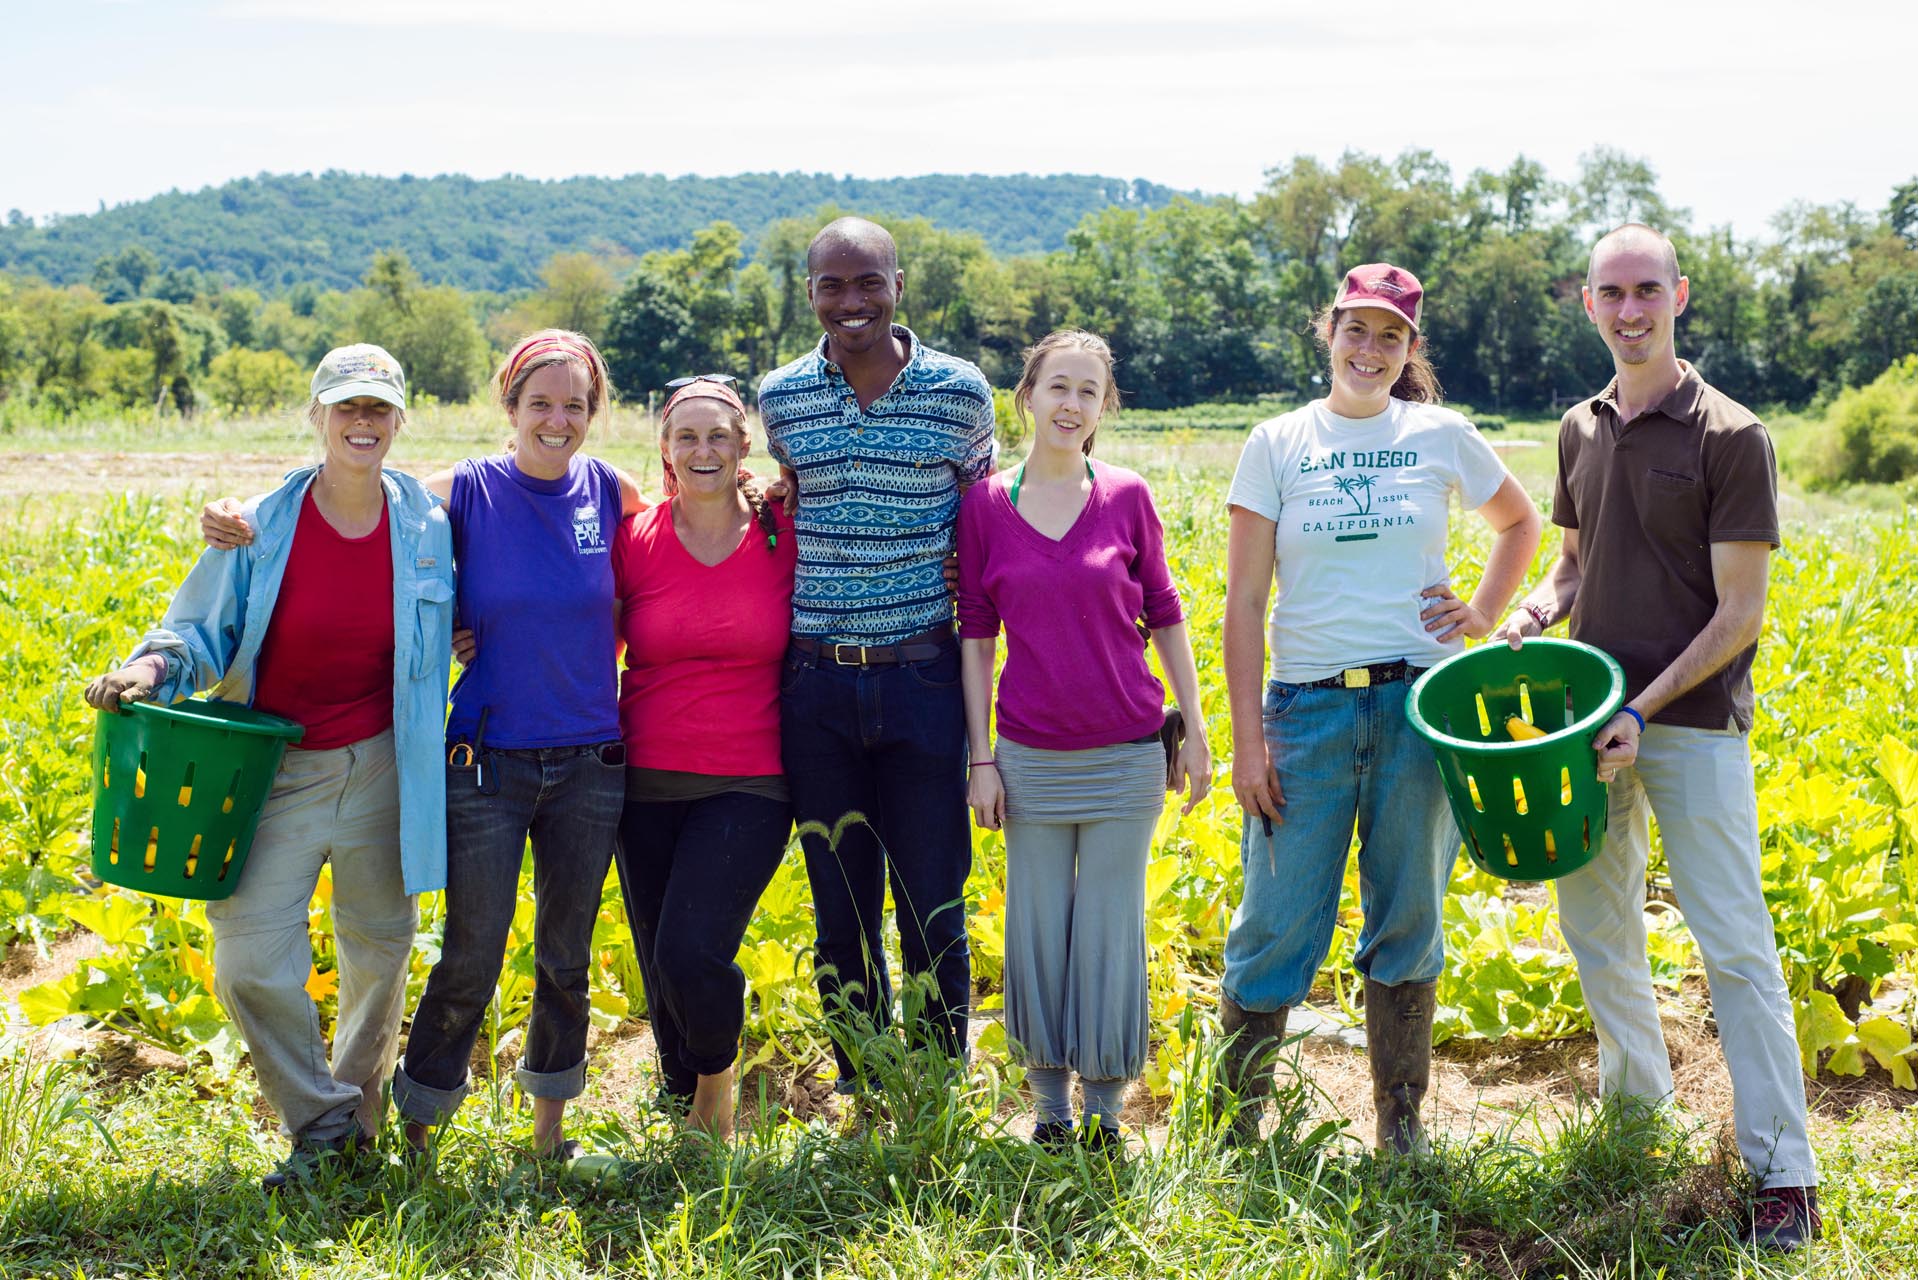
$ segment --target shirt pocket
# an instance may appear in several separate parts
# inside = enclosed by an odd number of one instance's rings
[[[1650,468],[1648,477],[1652,491],[1670,494],[1690,494],[1696,490],[1697,481],[1694,476],[1674,470],[1655,468]]]
[[[454,596],[453,586],[442,578],[421,579],[413,584],[415,643],[411,674],[414,679],[423,679],[435,674],[444,679],[450,655],[450,638]]]

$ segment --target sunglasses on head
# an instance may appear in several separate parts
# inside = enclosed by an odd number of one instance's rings
[[[738,380],[733,375],[721,373],[709,373],[675,378],[664,383],[665,388],[675,390],[699,382],[710,382],[722,385],[732,384]]]

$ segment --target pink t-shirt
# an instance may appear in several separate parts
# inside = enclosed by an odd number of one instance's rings
[[[1054,750],[1079,750],[1131,741],[1158,730],[1164,717],[1164,687],[1150,671],[1135,618],[1155,630],[1183,621],[1180,599],[1165,563],[1162,530],[1148,487],[1136,473],[1098,461],[1086,506],[1062,539],[1054,542],[1032,527],[1010,503],[1011,472],[1001,472],[971,489],[962,501],[957,531],[960,574],[959,633],[962,639],[993,637],[1004,623],[1008,650],[996,697],[999,732],[1022,745]]]
[[[780,671],[791,628],[796,541],[788,518],[777,512],[778,546],[769,552],[764,531],[755,520],[731,555],[714,567],[701,564],[682,545],[673,526],[670,501],[622,522],[612,548],[615,589],[620,598],[619,635],[626,648],[618,713],[629,766],[720,776],[761,776],[782,774],[779,714]]]

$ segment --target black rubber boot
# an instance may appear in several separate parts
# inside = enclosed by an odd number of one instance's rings
[[[1226,1039],[1220,1055],[1215,1103],[1222,1114],[1231,1098],[1237,1098],[1238,1106],[1232,1124],[1231,1138],[1242,1145],[1257,1142],[1266,1100],[1274,1090],[1273,1066],[1284,1040],[1288,1009],[1283,1007],[1271,1012],[1246,1011],[1222,993],[1220,1006],[1222,1031]]]
[[[1367,979],[1365,983],[1366,1034],[1376,1113],[1376,1135],[1379,1151],[1403,1155],[1423,1153],[1429,1149],[1418,1112],[1429,1085],[1436,982],[1411,983],[1389,986]]]

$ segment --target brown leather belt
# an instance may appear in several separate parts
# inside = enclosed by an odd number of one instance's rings
[[[842,666],[896,665],[934,660],[947,652],[953,644],[952,624],[947,623],[887,645],[870,645],[825,641],[810,637],[794,636],[789,640],[791,649],[812,658]]]

